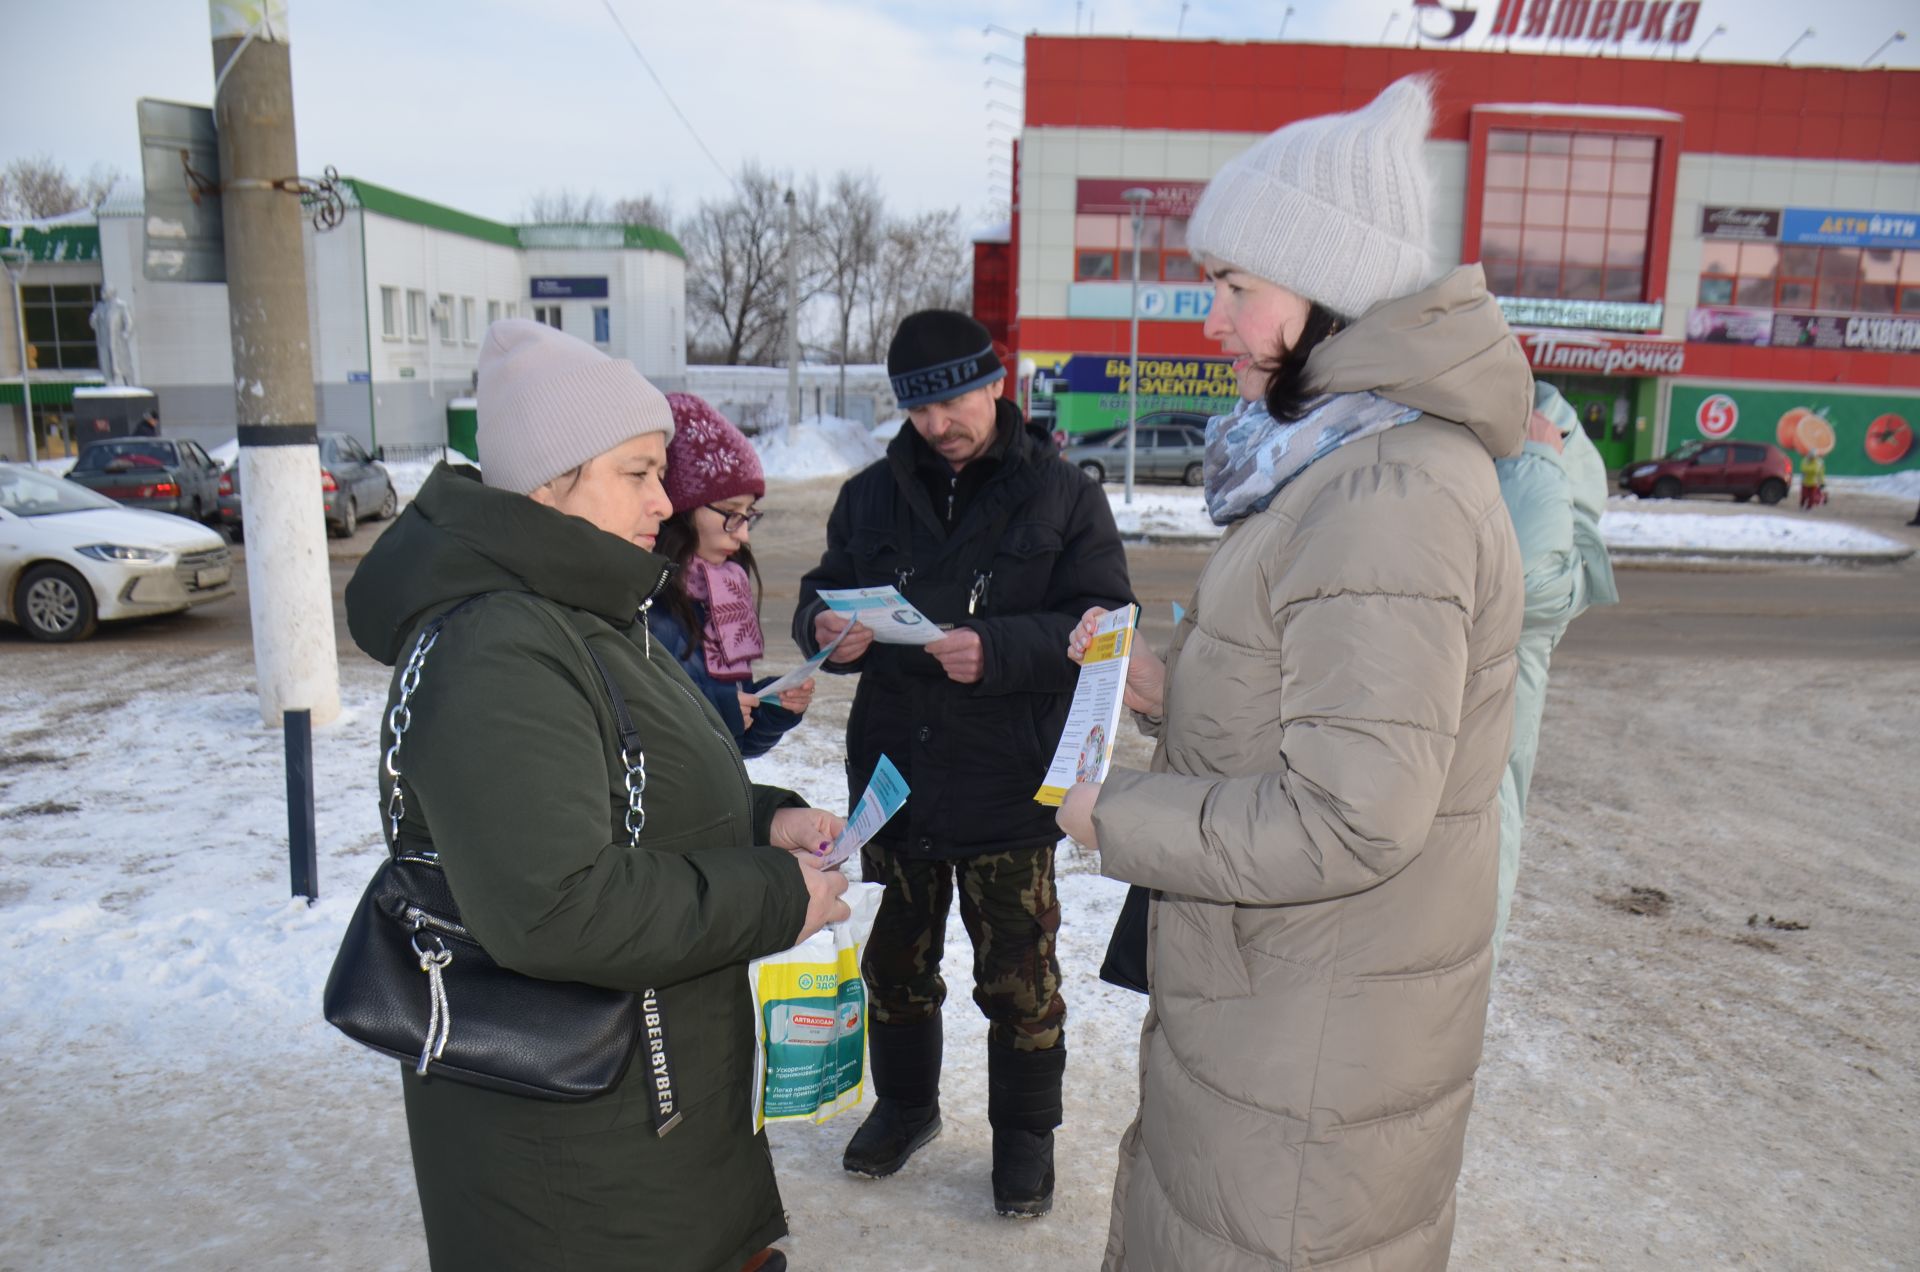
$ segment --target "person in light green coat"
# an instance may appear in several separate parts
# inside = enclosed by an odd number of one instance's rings
[[[1552,653],[1572,621],[1589,607],[1618,601],[1610,559],[1601,536],[1600,519],[1608,493],[1604,463],[1561,394],[1550,383],[1534,383],[1535,408],[1521,455],[1496,461],[1499,484],[1520,544],[1525,586],[1525,611],[1518,645],[1514,727],[1507,768],[1501,785],[1498,901],[1493,941],[1496,960],[1502,947],[1518,871],[1527,796],[1536,761]]]

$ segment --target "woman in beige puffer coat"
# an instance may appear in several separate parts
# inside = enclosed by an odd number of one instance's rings
[[[1226,534],[1204,569],[1165,664],[1140,651],[1129,671],[1128,701],[1160,738],[1150,773],[1115,770],[1103,785],[1075,787],[1059,815],[1064,830],[1100,848],[1105,874],[1153,889],[1148,954],[1152,1002],[1141,1037],[1141,1107],[1121,1146],[1106,1267],[1127,1272],[1286,1269],[1442,1270],[1448,1261],[1453,1204],[1487,1003],[1497,876],[1498,791],[1507,755],[1523,591],[1514,536],[1492,461],[1520,450],[1532,399],[1528,366],[1474,265],[1432,282],[1425,241],[1427,183],[1420,151],[1431,113],[1429,86],[1409,79],[1355,114],[1303,121],[1271,135],[1216,176],[1195,212],[1188,236],[1217,290],[1207,330],[1234,354],[1244,403],[1209,426],[1207,501]]]

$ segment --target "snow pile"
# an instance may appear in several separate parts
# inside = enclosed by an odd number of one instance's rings
[[[382,466],[387,470],[402,507],[412,500],[428,477],[441,461],[437,460],[382,461]],[[460,452],[449,449],[445,454],[445,462],[478,469],[479,465],[469,460]]]
[[[875,429],[857,422],[830,416],[808,416],[795,425],[773,427],[753,437],[767,479],[805,479],[848,475],[865,467],[884,455],[884,442],[875,438]]]
[[[1610,549],[1644,552],[1806,556],[1827,554],[1898,553],[1907,549],[1904,544],[1844,522],[1749,512],[1733,505],[1713,506],[1711,511],[1678,511],[1679,505],[1668,501],[1649,505],[1638,499],[1614,496],[1602,516],[1602,533]],[[1110,484],[1106,488],[1122,538],[1149,537],[1176,540],[1215,538],[1223,532],[1207,517],[1203,494],[1186,488],[1136,488],[1133,505],[1124,505],[1121,486]],[[1915,497],[1920,497],[1920,474],[1912,474]],[[1895,477],[1855,480],[1893,483]]]
[[[1904,471],[1872,477],[1829,477],[1828,484],[1832,491],[1863,494],[1908,500],[1920,500],[1920,469],[1910,469]]]
[[[1697,552],[1761,555],[1781,554],[1804,555],[1905,552],[1906,545],[1846,523],[1765,514],[1719,515],[1692,513],[1630,511],[1610,508],[1602,515],[1602,532],[1609,549],[1682,553]]]
[[[1124,539],[1147,537],[1178,538],[1216,537],[1224,531],[1208,517],[1202,493],[1188,488],[1154,487],[1136,484],[1132,504],[1126,504],[1123,484],[1107,484],[1106,489],[1118,529]]]

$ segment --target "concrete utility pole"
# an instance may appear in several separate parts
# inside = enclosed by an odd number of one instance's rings
[[[1130,342],[1127,446],[1123,503],[1130,506],[1133,502],[1136,468],[1138,408],[1140,244],[1143,229],[1144,207],[1153,195],[1152,190],[1144,187],[1134,187],[1123,191],[1121,196],[1131,207],[1131,244]]]
[[[321,502],[315,406],[299,196],[275,185],[298,176],[286,0],[210,0],[216,124],[222,177],[224,237],[253,641],[261,711],[267,724],[286,724],[286,713],[310,711],[312,724],[325,725],[339,714],[338,672],[330,577]]]
[[[799,379],[798,292],[798,266],[799,248],[796,197],[790,188],[784,198],[787,212],[787,260],[786,299],[789,429],[798,425],[801,406]]]

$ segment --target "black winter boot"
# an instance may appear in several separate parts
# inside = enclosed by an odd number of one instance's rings
[[[941,1018],[937,1015],[927,1022],[910,1025],[870,1024],[868,1035],[872,1088],[876,1097],[873,1110],[849,1142],[843,1156],[843,1168],[853,1174],[880,1179],[898,1172],[919,1148],[937,1136],[942,1128],[938,1100],[942,1047]]]
[[[1053,1129],[1062,1122],[1062,1083],[1066,1054],[1063,1046],[1041,1051],[1019,1051],[1009,1048],[989,1046],[989,1120],[993,1130],[992,1181],[995,1209],[1000,1216],[1026,1218],[1043,1216],[1051,1210],[1054,1190]]]

